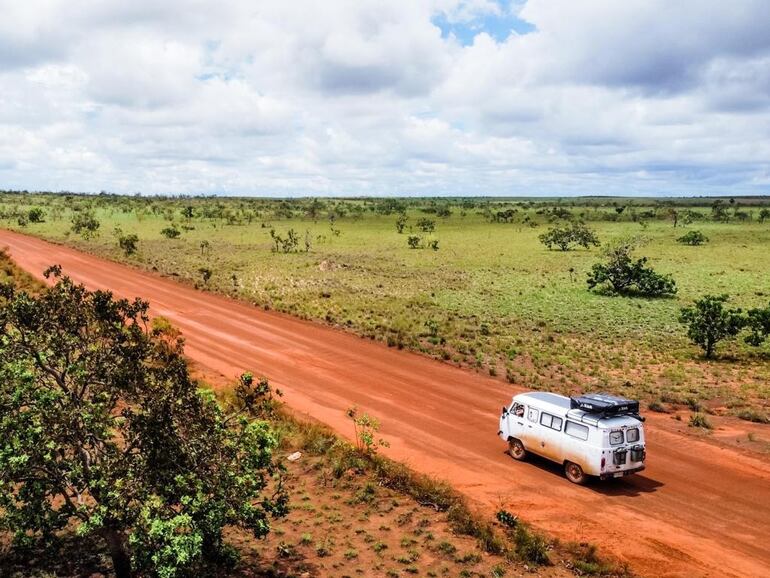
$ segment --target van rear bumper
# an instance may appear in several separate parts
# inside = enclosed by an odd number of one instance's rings
[[[642,465],[635,468],[624,470],[620,470],[613,472],[607,472],[598,476],[603,480],[626,476],[634,474],[640,472],[645,469],[645,465]]]

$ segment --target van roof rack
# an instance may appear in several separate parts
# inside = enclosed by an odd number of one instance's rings
[[[628,415],[639,418],[639,413],[640,405],[638,401],[601,393],[591,393],[578,396],[574,396],[570,397],[571,409],[579,409],[591,414],[601,414],[601,417],[610,417],[615,416]]]

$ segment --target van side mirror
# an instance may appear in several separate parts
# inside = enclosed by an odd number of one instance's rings
[[[507,413],[507,408],[508,407],[504,406],[502,408],[502,415],[506,415]]]

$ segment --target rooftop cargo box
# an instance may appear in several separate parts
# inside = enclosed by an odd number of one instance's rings
[[[575,396],[570,398],[572,409],[580,409],[589,413],[600,413],[607,416],[629,414],[638,414],[640,406],[638,401],[623,398],[606,394],[587,394],[580,396]]]

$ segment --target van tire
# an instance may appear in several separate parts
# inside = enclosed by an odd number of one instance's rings
[[[581,466],[573,462],[565,461],[564,467],[565,475],[569,481],[578,485],[582,485],[586,483],[587,477],[583,470]]]
[[[515,438],[510,438],[508,442],[508,454],[514,459],[518,461],[523,461],[526,457],[527,453],[521,441]]]

